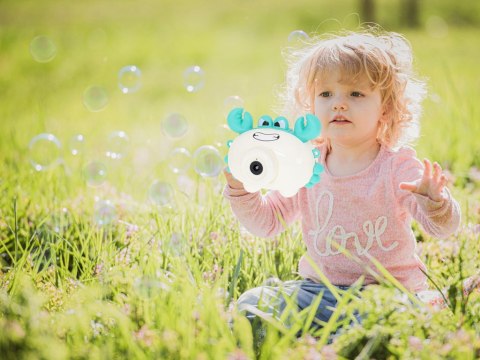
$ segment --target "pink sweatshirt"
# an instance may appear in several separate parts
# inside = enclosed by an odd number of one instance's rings
[[[424,166],[417,158],[414,150],[407,147],[394,151],[382,146],[375,160],[365,169],[354,175],[338,177],[331,175],[325,163],[326,149],[322,146],[319,161],[325,168],[319,183],[310,189],[303,188],[292,198],[284,198],[274,190],[263,197],[260,192],[250,193],[227,186],[224,193],[238,219],[252,234],[262,237],[272,237],[284,230],[284,224],[288,225],[297,219],[301,220],[303,238],[307,248],[299,263],[299,272],[302,277],[321,282],[316,271],[307,260],[307,255],[334,285],[352,285],[360,276],[365,275],[364,284],[376,283],[375,279],[366,269],[366,265],[380,273],[370,261],[368,255],[375,258],[401,283],[409,290],[415,292],[427,289],[426,276],[421,272],[427,269],[415,252],[416,240],[411,227],[412,218],[420,223],[426,232],[436,237],[443,238],[455,233],[460,221],[460,208],[447,189],[444,190],[447,201],[436,202],[427,197],[399,189],[399,184],[421,178]],[[345,249],[357,259],[348,258],[341,248]]]

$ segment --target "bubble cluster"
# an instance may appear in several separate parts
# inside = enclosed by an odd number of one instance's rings
[[[88,185],[93,187],[97,187],[103,184],[107,177],[107,168],[105,164],[99,161],[92,161],[84,167],[84,176],[86,181]]]
[[[76,134],[70,138],[69,145],[69,149],[71,154],[75,156],[84,153],[85,149],[85,139],[83,135],[81,134]]]
[[[83,102],[85,106],[89,111],[93,112],[97,112],[103,110],[107,106],[109,101],[108,96],[106,89],[100,86],[93,85],[87,88],[83,95]]]
[[[42,133],[32,138],[28,145],[29,155],[30,162],[34,169],[38,171],[43,171],[54,166],[58,165],[61,161],[61,142],[52,134],[46,133]]]
[[[187,149],[179,147],[181,148],[174,148],[170,153],[168,159],[168,165],[171,170],[176,174],[184,173],[190,167],[191,163],[191,154]]]
[[[209,145],[205,145],[198,148],[195,152],[193,156],[194,166],[196,172],[200,175],[204,177],[216,177],[221,172],[225,165],[223,160],[219,152],[215,147]]]
[[[31,41],[29,49],[32,56],[34,60],[38,62],[43,63],[49,62],[55,58],[57,51],[57,49],[53,41],[49,38],[45,36],[37,36]]]
[[[106,156],[112,159],[117,160],[124,158],[128,154],[130,143],[128,135],[123,131],[115,131],[110,134],[107,141],[107,147]]]
[[[97,225],[102,226],[108,225],[114,223],[117,219],[117,212],[115,207],[110,200],[101,200],[96,202],[94,210],[94,220]]]
[[[129,65],[124,67],[119,71],[118,78],[118,85],[121,91],[125,94],[133,93],[139,90],[141,86],[141,79],[142,75],[141,71],[137,66],[133,65]]]
[[[178,139],[185,135],[188,130],[188,123],[185,117],[178,113],[171,113],[164,118],[161,123],[161,128],[163,133],[167,136],[173,139]]]
[[[151,201],[156,204],[162,206],[170,205],[173,203],[174,195],[173,187],[169,183],[157,180],[155,180],[151,185],[148,191],[148,196]]]
[[[203,88],[205,83],[205,73],[197,64],[186,69],[183,74],[184,81],[184,85],[187,91],[191,93],[196,92]]]

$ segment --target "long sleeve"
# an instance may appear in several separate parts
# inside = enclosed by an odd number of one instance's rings
[[[224,191],[224,196],[230,203],[232,210],[242,225],[250,232],[254,235],[262,237],[272,237],[285,230],[285,227],[289,225],[299,217],[298,195],[288,198],[282,197],[278,192],[272,191],[264,196],[259,192],[253,193],[249,193],[242,189],[233,189],[227,184]]]
[[[407,209],[410,215],[422,226],[425,231],[431,235],[439,238],[443,238],[447,237],[456,231],[460,222],[461,213],[459,204],[455,201],[446,187],[444,189],[444,201],[434,201],[427,197],[419,194],[414,194],[399,188],[400,182],[408,182],[417,180],[421,178],[424,170],[423,165],[415,156],[415,151],[411,149],[403,149],[393,161],[394,172],[394,187],[397,193],[397,198],[400,205],[400,209]]]

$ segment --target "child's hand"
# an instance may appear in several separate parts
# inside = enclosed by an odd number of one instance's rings
[[[243,183],[239,181],[229,172],[224,169],[224,171],[223,172],[229,186],[234,189],[244,189]]]
[[[422,195],[427,196],[434,201],[440,201],[444,200],[444,196],[442,196],[442,189],[446,186],[447,180],[446,176],[442,172],[440,165],[436,161],[433,165],[433,175],[432,172],[432,164],[428,159],[424,159],[425,169],[422,178],[413,182],[404,182],[399,185],[400,189],[410,191],[413,193],[417,193]]]

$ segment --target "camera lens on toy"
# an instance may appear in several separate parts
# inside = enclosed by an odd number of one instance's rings
[[[258,161],[253,161],[250,165],[250,170],[252,174],[256,175],[260,175],[263,171],[263,165]]]

